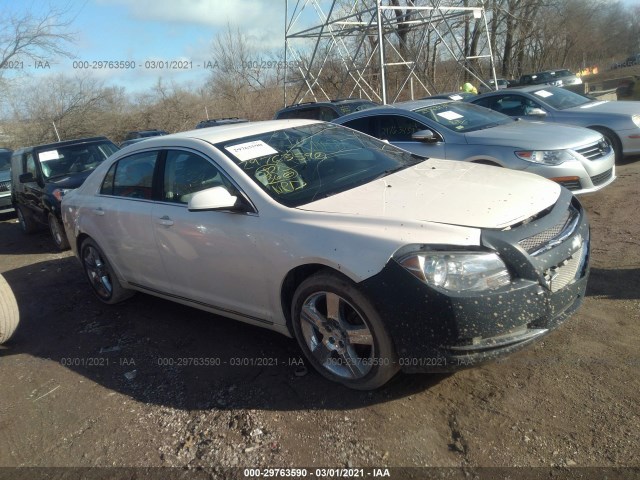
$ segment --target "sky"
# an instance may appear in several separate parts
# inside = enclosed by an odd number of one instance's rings
[[[159,78],[201,85],[211,72],[206,68],[215,65],[212,53],[212,42],[216,35],[227,28],[238,29],[262,51],[284,52],[285,0],[87,0],[73,2],[69,0],[30,0],[22,1],[0,0],[0,16],[29,12],[37,17],[43,15],[51,8],[67,10],[67,18],[74,18],[70,29],[76,33],[76,41],[68,47],[75,57],[71,59],[56,59],[47,65],[35,65],[25,62],[24,71],[30,77],[59,73],[72,74],[88,70],[107,84],[123,86],[129,91],[141,91],[155,84]],[[97,61],[128,62],[125,69],[103,68]]]

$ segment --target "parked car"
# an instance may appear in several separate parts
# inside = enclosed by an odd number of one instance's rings
[[[548,71],[538,72],[538,73],[522,75],[519,80],[518,84],[519,86],[536,85],[543,85],[562,86],[563,84],[562,79],[557,78]]]
[[[120,149],[130,145],[152,137],[166,135],[169,133],[166,130],[150,129],[148,130],[132,131],[127,133],[124,141],[120,143]]]
[[[252,123],[197,130],[152,139],[115,154],[97,168],[80,187],[63,198],[63,222],[73,250],[81,262],[92,290],[103,303],[117,303],[138,290],[295,337],[310,363],[325,377],[356,389],[373,389],[385,383],[401,368],[408,371],[449,371],[490,360],[528,345],[563,323],[583,300],[587,281],[590,238],[586,214],[577,199],[567,189],[536,175],[485,166],[419,157],[356,131],[325,122],[290,120]]]
[[[0,148],[0,214],[12,211],[13,207],[11,200],[11,160],[12,150],[4,148]]]
[[[562,86],[583,84],[582,79],[574,73],[567,69],[557,69],[547,71],[555,78],[562,80]]]
[[[640,154],[640,103],[635,101],[601,101],[560,88],[548,86],[533,86],[483,94],[470,102],[514,117],[586,127],[601,132],[614,149],[617,161],[621,161],[624,156]]]
[[[485,80],[486,85],[481,82],[478,89],[479,93],[484,93],[488,91],[492,91],[496,90],[496,83],[497,85],[497,89],[505,89],[510,87],[510,84],[508,80],[502,78],[498,78],[494,84],[494,78]]]
[[[379,138],[418,155],[487,164],[535,173],[556,181],[571,190],[576,194],[594,192],[610,184],[615,179],[614,152],[600,133],[577,127],[552,125],[536,122],[517,121],[491,110],[467,103],[439,100],[421,100],[374,108],[337,118],[334,122]]]
[[[358,99],[339,99],[326,102],[308,102],[291,105],[280,110],[276,113],[274,119],[310,119],[330,121],[343,115],[368,108],[378,105],[374,102],[368,100]]]
[[[472,98],[474,98],[477,94],[472,93],[468,92],[460,91],[459,92],[455,92],[441,93],[421,98],[424,99],[445,99],[457,101],[467,101]]]
[[[198,123],[195,128],[197,129],[201,128],[205,128],[217,126],[248,122],[248,120],[243,118],[235,117],[226,117],[228,118],[211,119],[203,120]]]
[[[25,233],[31,233],[37,230],[40,224],[49,226],[55,245],[61,250],[69,249],[68,241],[61,224],[60,206],[63,196],[73,189],[79,187],[92,171],[106,158],[118,150],[117,146],[105,137],[91,137],[17,149],[11,159],[11,168],[12,184],[11,197],[21,227]]]

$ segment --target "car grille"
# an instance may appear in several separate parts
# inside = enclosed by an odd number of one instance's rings
[[[577,180],[562,181],[556,182],[558,183],[566,188],[570,190],[580,190],[582,187],[579,179],[575,179]]]
[[[609,180],[612,177],[613,173],[613,168],[610,169],[598,175],[593,176],[592,175],[591,180],[594,186],[597,186],[602,184]]]
[[[4,182],[0,182],[0,192],[7,192],[11,190],[11,181],[2,181]]]
[[[583,258],[584,250],[586,247],[583,241],[582,247],[560,265],[549,269],[545,271],[545,279],[549,288],[553,292],[557,292],[573,281],[577,275]]]
[[[581,148],[574,150],[589,160],[596,160],[604,156],[609,153],[611,147],[603,140],[594,144]]]
[[[572,205],[565,213],[560,221],[552,227],[544,231],[523,239],[518,242],[522,248],[530,254],[534,256],[548,250],[554,246],[551,242],[567,236],[571,234],[577,225],[578,212]]]

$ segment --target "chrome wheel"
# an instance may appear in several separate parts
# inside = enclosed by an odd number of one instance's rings
[[[57,248],[61,250],[66,250],[69,248],[69,244],[64,229],[58,220],[53,214],[49,214],[48,220],[49,224],[50,232]]]
[[[322,367],[340,378],[351,380],[359,379],[365,377],[372,369],[376,355],[374,340],[373,336],[362,315],[347,301],[339,295],[335,293],[323,291],[315,293],[306,298],[303,304],[300,315],[302,333],[307,346],[315,359]]]
[[[23,214],[20,208],[16,208],[17,217],[21,228],[25,233],[27,229],[25,219]]]
[[[105,264],[104,260],[96,248],[91,245],[89,245],[84,248],[83,255],[83,262],[89,281],[97,295],[103,299],[107,300],[111,298],[113,291],[113,287],[108,268]]]

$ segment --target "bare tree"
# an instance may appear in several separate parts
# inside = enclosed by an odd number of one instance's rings
[[[69,15],[69,11],[51,8],[39,17],[29,12],[19,15],[7,10],[0,17],[0,75],[11,62],[28,60],[37,61],[45,61],[57,56],[73,57],[68,48],[74,40],[74,34],[69,30],[73,20]]]

